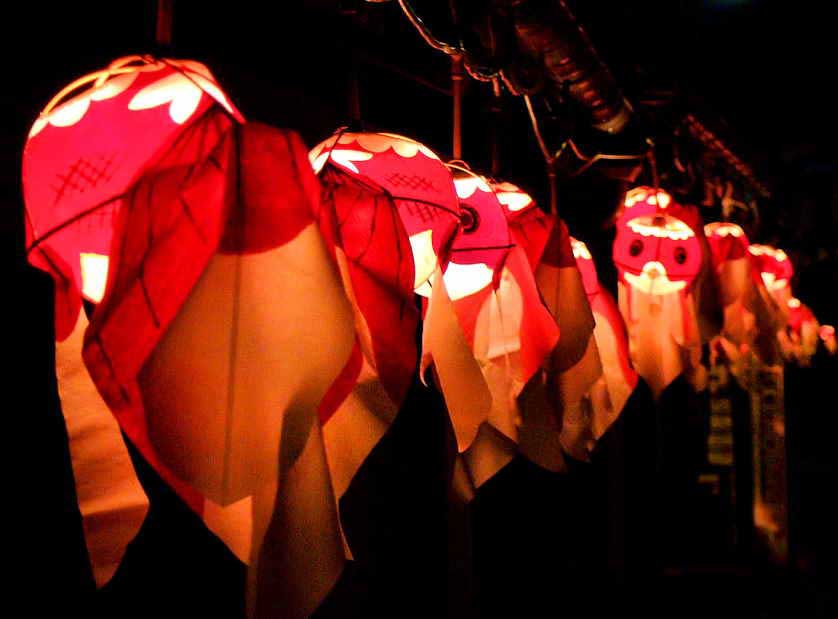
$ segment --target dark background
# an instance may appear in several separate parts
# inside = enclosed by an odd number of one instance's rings
[[[773,195],[760,201],[761,223],[752,241],[775,242],[790,253],[796,265],[795,292],[826,323],[838,322],[838,284],[838,166],[834,74],[836,50],[833,18],[827,1],[770,2],[766,0],[671,0],[630,2],[579,0],[568,2],[627,97],[640,109],[643,101],[663,94],[691,110],[749,165]],[[4,80],[0,93],[0,231],[0,263],[11,285],[5,304],[10,341],[7,417],[9,454],[22,447],[25,453],[8,464],[11,510],[17,518],[11,541],[24,544],[27,559],[15,573],[33,588],[34,605],[73,599],[90,586],[78,548],[78,522],[52,368],[51,286],[47,277],[24,266],[20,157],[28,127],[52,95],[71,80],[126,54],[160,51],[154,43],[156,2],[147,0],[104,3],[16,3],[2,8]],[[367,127],[411,135],[445,155],[450,153],[449,61],[444,55],[426,46],[392,2],[379,4],[331,0],[219,3],[175,0],[174,45],[164,53],[204,61],[247,118],[298,130],[311,147],[350,120],[349,91],[353,66],[358,78],[362,119]],[[703,610],[738,609],[741,615],[794,609],[797,616],[825,615],[834,608],[835,512],[830,495],[835,491],[835,406],[828,375],[791,371],[789,425],[792,545],[792,567],[769,586],[750,572],[719,567],[674,580],[652,605],[663,613],[668,604],[692,600]],[[489,114],[490,87],[469,80],[464,101],[464,156],[476,169],[489,169],[489,131],[498,125],[501,173],[545,201],[548,193],[543,164],[520,100],[506,95],[497,121]],[[589,242],[607,279],[611,232],[606,226],[621,187],[595,170],[581,177],[560,179],[560,210],[574,234]],[[650,122],[651,137],[664,140],[667,124]],[[208,588],[224,575],[204,574]],[[783,598],[776,607],[765,600]],[[173,565],[168,577],[179,578]]]

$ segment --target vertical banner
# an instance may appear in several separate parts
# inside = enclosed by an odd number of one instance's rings
[[[754,523],[758,534],[766,545],[772,557],[779,562],[785,562],[788,555],[788,506],[783,377],[783,366],[770,366],[756,363],[752,376],[751,388],[754,471]]]

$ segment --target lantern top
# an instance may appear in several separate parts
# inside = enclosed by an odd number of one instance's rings
[[[411,138],[397,134],[385,132],[360,132],[338,131],[332,136],[323,141],[312,149],[309,154],[309,158],[315,173],[319,173],[326,161],[331,160],[357,174],[361,172],[354,162],[371,160],[376,155],[391,150],[401,157],[409,159],[414,157],[420,152],[429,159],[440,160],[439,156],[423,144]],[[354,143],[358,145],[359,149],[345,148]]]
[[[319,174],[328,161],[336,169],[389,194],[397,208],[399,216],[409,239],[414,259],[414,290],[426,283],[437,267],[446,265],[452,240],[460,225],[461,209],[451,172],[433,151],[416,140],[392,133],[352,132],[342,129],[310,150],[309,158],[315,172]]]
[[[489,181],[491,187],[508,216],[510,216],[536,206],[536,203],[532,197],[515,184],[505,181],[497,182]]]
[[[657,208],[666,209],[673,201],[671,195],[665,191],[646,186],[639,186],[628,191],[623,202],[623,206],[627,209],[631,209],[638,205],[644,205]]]
[[[104,68],[72,81],[50,101],[32,125],[23,152],[22,175],[26,220],[26,242],[30,263],[52,274],[56,282],[56,334],[62,340],[74,325],[80,303],[79,294],[97,303],[105,293],[111,242],[117,214],[123,198],[151,166],[183,166],[207,155],[230,123],[244,120],[206,66],[198,62],[136,55],[118,58]]]

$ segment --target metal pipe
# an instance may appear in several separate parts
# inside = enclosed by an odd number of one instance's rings
[[[157,5],[156,34],[156,42],[158,46],[166,46],[171,45],[172,39],[173,0],[158,0]]]
[[[613,77],[596,53],[586,34],[562,0],[548,2],[532,0],[504,0],[504,10],[510,18],[519,45],[525,53],[542,64],[548,79],[559,90],[567,93],[588,111],[595,128],[610,133],[617,133],[625,127],[632,115],[632,108],[617,86]]]
[[[453,120],[452,127],[452,155],[454,159],[462,159],[462,100],[464,75],[463,68],[463,59],[461,54],[456,54],[451,56],[451,67]]]

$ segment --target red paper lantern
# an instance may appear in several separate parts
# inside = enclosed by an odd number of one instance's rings
[[[766,363],[774,363],[776,354],[776,336],[778,317],[775,305],[765,288],[757,261],[750,251],[750,244],[742,228],[735,224],[724,222],[711,222],[704,227],[710,247],[725,313],[722,336],[734,346],[723,346],[730,361],[735,362],[742,353],[753,349]]]
[[[546,415],[525,417],[520,432],[531,439],[528,456],[543,467],[559,470],[563,465],[560,453],[569,451],[577,457],[585,457],[586,436],[590,433],[590,419],[583,400],[589,388],[602,373],[593,336],[594,320],[579,269],[573,256],[568,229],[563,221],[540,210],[532,198],[515,185],[505,182],[493,184],[507,217],[514,242],[523,249],[534,274],[542,301],[562,332],[558,344],[552,351],[549,380],[551,385],[545,397],[550,400],[560,423],[551,431]],[[557,446],[557,453],[551,453],[553,446]]]
[[[656,397],[670,382],[683,373],[698,387],[704,382],[700,361],[701,345],[717,328],[714,321],[707,319],[714,315],[714,289],[709,273],[710,257],[699,214],[695,207],[679,205],[665,192],[648,187],[638,187],[627,193],[617,224],[617,233],[613,247],[613,258],[618,270],[619,306],[628,330],[633,365],[650,386]]]
[[[781,312],[787,316],[788,312],[788,302],[792,297],[791,282],[794,272],[791,260],[783,250],[761,244],[752,244],[749,248],[749,252],[753,256],[766,288],[776,302]]]
[[[83,516],[90,558],[98,586],[105,583],[118,565],[122,550],[141,524],[147,501],[134,475],[120,431],[82,364],[81,349],[87,322],[79,313],[82,297],[99,303],[105,295],[116,223],[133,187],[151,170],[186,170],[205,158],[234,123],[242,119],[205,66],[194,61],[132,56],[119,59],[101,70],[74,81],[55,96],[32,126],[23,154],[23,180],[27,249],[31,264],[48,272],[55,280],[56,339],[56,366],[63,411],[68,429],[80,511]],[[162,473],[195,507],[194,495],[182,482]],[[138,439],[139,448],[150,455],[146,441]],[[133,425],[127,431],[136,440]]]
[[[619,219],[613,254],[622,281],[643,292],[655,295],[663,295],[689,289],[701,270],[703,254],[696,232],[698,217],[697,211],[674,202],[668,194],[644,186],[629,191],[624,202],[624,210]]]
[[[309,155],[316,172],[328,160],[362,180],[368,180],[386,191],[395,202],[413,251],[415,276],[414,289],[430,279],[437,265],[444,265],[448,258],[447,251],[460,223],[460,207],[450,173],[435,153],[420,143],[406,137],[387,133],[359,133],[340,131],[314,148]]]
[[[157,59],[147,56],[132,56],[118,59],[102,70],[79,79],[60,92],[33,124],[23,154],[23,178],[29,258],[34,265],[51,273],[56,282],[56,335],[61,340],[73,329],[80,305],[80,294],[97,303],[104,296],[113,226],[123,198],[144,171],[164,158],[169,166],[182,165],[207,154],[230,123],[228,117],[243,120],[204,64],[186,60]],[[81,93],[64,100],[85,87]]]
[[[637,384],[638,376],[631,365],[626,328],[616,303],[608,291],[600,285],[592,255],[585,244],[577,239],[571,238],[574,255],[579,266],[586,292],[595,320],[594,335],[602,368],[602,376],[592,388],[589,395],[593,409],[592,430],[594,439],[599,439],[621,413],[624,406]]]
[[[817,319],[811,309],[797,298],[793,297],[787,301],[788,313],[787,331],[788,335],[788,341],[781,340],[781,344],[785,344],[785,351],[787,356],[795,359],[803,365],[808,365],[812,356],[816,353],[818,341],[820,334],[820,326]]]

